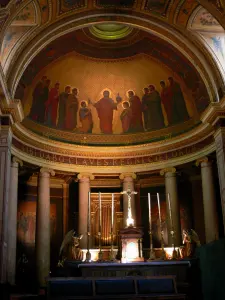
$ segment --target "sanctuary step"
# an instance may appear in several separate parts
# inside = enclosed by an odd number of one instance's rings
[[[135,277],[109,278],[105,279],[101,278],[49,278],[47,284],[47,299],[50,300],[73,299],[143,299],[186,299],[186,295],[177,293],[177,288],[174,276],[166,276],[162,277],[157,276],[153,277]]]

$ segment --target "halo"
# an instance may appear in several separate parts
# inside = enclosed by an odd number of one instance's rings
[[[129,98],[128,92],[131,91],[134,93],[135,96],[135,91],[131,89],[129,89],[126,93],[127,98]]]
[[[107,88],[102,89],[102,91],[100,93],[102,96],[104,91],[108,91],[109,93],[109,97],[113,96],[112,95],[112,93],[111,89],[110,89],[106,87]]]
[[[88,107],[88,102],[86,100],[82,100],[80,103],[80,106],[81,108],[81,104],[84,103],[86,104],[86,107]]]
[[[128,103],[128,104],[130,108],[130,102],[128,101],[123,101],[122,104],[123,109],[125,109],[124,104],[124,103]]]
[[[149,91],[149,87],[147,86],[146,86],[142,89],[143,93],[145,89],[148,89]]]
[[[71,92],[74,88],[75,89],[77,90],[77,96],[79,93],[79,89],[76,87],[71,87]]]

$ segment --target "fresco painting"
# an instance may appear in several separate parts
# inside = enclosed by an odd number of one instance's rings
[[[55,129],[69,131],[76,133],[117,134],[125,134],[156,130],[181,123],[193,117],[197,112],[191,94],[177,76],[171,76],[171,71],[146,56],[135,57],[131,60],[112,63],[96,61],[88,61],[84,58],[71,53],[55,62],[48,68],[39,73],[30,87],[26,89],[24,105],[27,117],[36,122]],[[136,80],[136,73],[140,74]],[[148,70],[152,70],[151,75]]]
[[[167,8],[168,10],[169,5],[171,2],[171,0],[148,0],[145,5],[145,9],[148,9],[154,13],[160,14],[162,15],[166,14]]]
[[[34,5],[31,1],[26,7],[22,9],[12,22],[11,25],[18,26],[31,25],[35,25],[36,23],[36,14]]]
[[[17,234],[18,242],[24,245],[31,246],[32,248],[35,244],[35,240],[36,220],[36,202],[32,201],[22,201],[24,202],[20,202],[18,209],[17,222]],[[50,220],[51,236],[51,240],[56,233],[57,228],[56,227],[57,222],[56,221],[56,204],[51,204],[50,207]]]

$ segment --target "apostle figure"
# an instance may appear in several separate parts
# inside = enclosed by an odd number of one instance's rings
[[[123,110],[120,116],[121,121],[122,123],[123,133],[125,133],[129,132],[130,126],[131,121],[132,113],[130,106],[130,103],[128,101],[124,101],[122,104],[123,108]]]
[[[50,90],[48,100],[45,104],[46,108],[45,110],[46,122],[47,125],[50,126],[56,127],[57,117],[58,108],[59,100],[59,88],[60,84],[57,82],[54,87]]]
[[[189,117],[186,106],[183,94],[179,84],[171,77],[168,78],[169,84],[169,90],[172,96],[172,124],[185,121],[189,119]]]
[[[44,87],[46,83],[47,77],[48,76],[43,76],[42,78],[37,84],[34,89],[32,96],[33,97],[31,109],[29,115],[29,117],[36,121],[37,121],[38,117],[38,113],[39,109],[38,107],[39,105],[39,101],[43,101],[40,99],[42,99],[44,91]]]
[[[82,126],[79,128],[79,132],[84,133],[92,133],[93,123],[92,114],[90,109],[89,109],[87,104],[86,101],[81,101],[81,106],[79,111],[79,115],[80,121]]]
[[[100,129],[102,133],[107,134],[112,134],[113,110],[117,110],[117,103],[116,103],[109,97],[110,95],[108,90],[105,90],[103,93],[103,98],[100,99],[97,103],[93,104],[97,111],[100,122]]]
[[[145,104],[148,116],[147,129],[148,130],[155,130],[160,129],[164,127],[164,118],[162,113],[161,100],[160,96],[158,91],[156,90],[154,85],[149,85],[149,102],[146,102]]]
[[[142,108],[144,116],[144,124],[146,131],[148,127],[148,118],[149,116],[148,107],[150,100],[149,90],[146,86],[143,91],[144,93],[144,94],[142,98]]]
[[[41,123],[44,123],[45,119],[45,105],[48,100],[49,94],[49,89],[51,81],[48,79],[47,79],[44,84],[42,96],[40,98],[38,102],[37,113],[37,121]]]
[[[59,99],[59,111],[58,113],[59,117],[57,127],[60,129],[65,129],[65,125],[66,111],[66,103],[68,99],[71,89],[71,87],[70,86],[66,86],[65,89],[65,91],[60,94]]]
[[[77,88],[73,88],[72,90],[72,94],[69,95],[66,104],[66,116],[65,125],[65,129],[70,130],[72,130],[76,128],[77,124],[77,120],[78,104],[78,97],[77,99],[78,92]]]
[[[135,95],[133,91],[129,89],[128,94],[129,100],[131,108],[132,116],[131,115],[130,130],[132,132],[138,132],[143,131],[142,111],[142,105],[139,97]]]
[[[162,88],[161,93],[161,97],[162,103],[164,107],[167,117],[168,122],[169,126],[172,122],[172,98],[171,89],[166,86],[165,81],[160,81],[160,84]]]

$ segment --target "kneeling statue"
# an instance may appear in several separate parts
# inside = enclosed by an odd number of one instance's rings
[[[79,261],[83,260],[83,253],[81,249],[79,247],[80,240],[82,239],[83,235],[76,235],[75,231],[73,230],[72,230],[68,232],[65,237],[60,248],[59,257],[60,261],[59,259],[58,265],[59,267],[63,267],[66,260],[74,260]]]
[[[194,256],[195,251],[196,247],[202,246],[201,245],[198,234],[192,229],[190,230],[183,230],[183,247],[181,247],[182,257],[183,258],[190,258]]]

